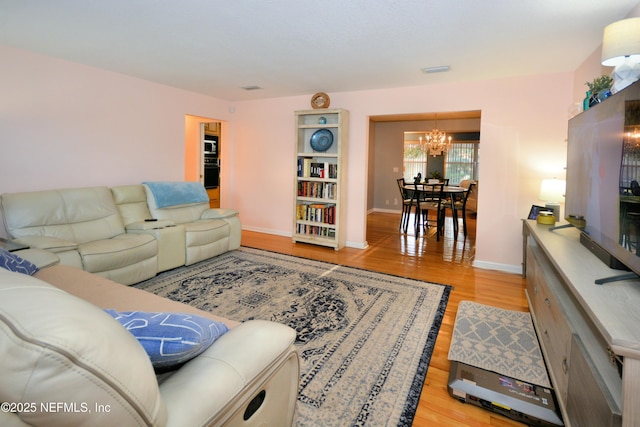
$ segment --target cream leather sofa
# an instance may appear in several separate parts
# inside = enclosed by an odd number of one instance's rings
[[[74,266],[124,284],[133,284],[150,278],[160,272],[184,265],[189,265],[240,247],[241,226],[237,211],[229,209],[210,209],[204,187],[197,183],[150,183],[146,185],[130,185],[111,187],[76,188],[18,193],[5,193],[0,196],[0,204],[6,229],[9,237],[32,248],[46,249],[55,253],[60,259],[61,264]],[[169,201],[171,205],[159,207],[149,184],[194,194],[196,199],[183,203]]]
[[[294,345],[295,331],[285,325],[264,321],[250,321],[239,324],[132,287],[122,285],[71,266],[55,265],[41,269],[33,276],[0,269],[0,401],[5,405],[0,413],[0,426],[190,426],[290,426],[293,422],[299,377],[299,359]],[[104,307],[122,311],[183,312],[196,314],[224,322],[231,329],[202,353],[174,371],[157,376],[144,349],[133,336],[115,320],[104,312]]]
[[[91,187],[2,194],[0,200],[5,227],[9,237],[30,247],[44,249],[54,252],[59,257],[62,264],[74,266],[111,279],[120,283],[131,284],[153,277],[158,271],[157,265],[158,241],[150,234],[126,234],[120,214],[115,204],[110,190],[106,187]]]
[[[169,202],[165,205],[160,206],[152,188],[152,183],[142,183],[146,193],[147,203],[152,217],[159,220],[172,221],[176,224],[184,226],[186,234],[186,265],[190,265],[233,249],[237,249],[240,245],[241,227],[237,211],[229,209],[210,209],[208,201],[196,203],[173,203]],[[155,183],[160,185],[165,184],[172,185],[172,183]]]

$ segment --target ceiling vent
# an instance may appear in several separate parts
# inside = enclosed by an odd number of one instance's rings
[[[445,65],[444,66],[440,66],[428,67],[422,69],[422,71],[428,74],[434,73],[445,72],[449,71],[451,66]]]

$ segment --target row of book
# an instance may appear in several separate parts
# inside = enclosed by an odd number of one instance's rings
[[[297,175],[298,177],[326,178],[337,179],[338,175],[338,166],[336,163],[322,162],[318,162],[311,158],[298,157],[298,166]]]
[[[297,220],[301,220],[315,222],[319,222],[327,224],[335,224],[335,214],[336,204],[307,203],[302,203],[297,205],[296,218]]]
[[[322,237],[335,239],[336,235],[335,232],[335,228],[332,228],[317,226],[302,224],[297,224],[297,234]]]
[[[299,181],[297,187],[297,195],[301,197],[309,197],[327,199],[336,199],[337,184],[333,183],[317,181]]]

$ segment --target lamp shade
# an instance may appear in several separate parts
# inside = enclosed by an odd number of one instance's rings
[[[602,55],[602,65],[607,66],[617,66],[623,64],[626,60],[630,60],[636,63],[640,63],[640,17],[622,20],[615,22],[605,27],[603,36]]]
[[[564,198],[566,186],[566,181],[557,179],[544,179],[541,184],[540,190],[539,199],[548,202],[560,202],[564,201]]]

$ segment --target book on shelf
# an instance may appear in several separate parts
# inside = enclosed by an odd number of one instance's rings
[[[313,178],[326,178],[337,179],[337,164],[333,163],[316,161],[312,158],[302,157],[298,157],[297,174],[298,177]]]
[[[297,234],[310,236],[327,238],[331,239],[335,239],[336,235],[335,232],[335,228],[331,228],[319,226],[304,224],[298,224],[296,228]]]
[[[297,194],[299,197],[303,197],[327,199],[336,199],[336,191],[337,185],[336,183],[332,183],[317,181],[299,181],[297,185]]]
[[[301,203],[297,205],[296,216],[297,220],[322,223],[330,225],[335,225],[335,204],[313,203]]]

